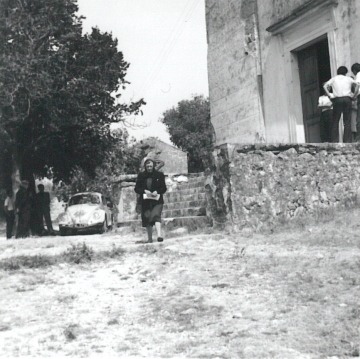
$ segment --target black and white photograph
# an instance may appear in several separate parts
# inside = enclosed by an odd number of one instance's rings
[[[248,359],[342,359],[360,356],[360,0],[0,0],[0,358]]]

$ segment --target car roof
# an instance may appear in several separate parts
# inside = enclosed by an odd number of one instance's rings
[[[102,194],[98,192],[81,192],[74,194],[70,197],[73,197],[79,195],[85,195],[92,194],[90,195],[96,194],[94,195],[99,195],[101,196]]]

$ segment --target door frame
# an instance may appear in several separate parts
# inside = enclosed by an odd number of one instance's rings
[[[305,143],[305,131],[301,98],[301,91],[299,67],[297,52],[327,37],[328,41],[331,71],[332,76],[336,75],[336,70],[340,63],[347,63],[347,54],[350,54],[349,30],[341,32],[343,42],[338,40],[338,24],[340,20],[336,2],[332,1],[326,1],[308,9],[308,10],[300,15],[274,25],[267,30],[279,37],[285,66],[285,71],[286,87],[288,91],[287,99],[289,111],[288,125],[289,135],[289,139],[291,143]]]
[[[301,70],[301,54],[304,50],[311,53],[312,58],[315,63],[315,67],[317,75],[316,82],[312,76],[312,89],[316,83],[316,87],[317,97],[315,98],[316,104],[320,94],[319,93],[319,80],[318,61],[317,50],[312,44],[310,46],[298,51],[297,56],[298,56],[299,70],[301,97],[303,116],[304,130],[305,138],[306,142],[309,142],[309,138],[312,137],[311,135],[316,124],[312,123],[306,123],[306,104],[304,104],[305,100],[305,89],[306,85],[304,82],[306,77],[305,70],[305,65]],[[318,116],[319,138],[320,136],[320,116]],[[318,114],[318,108],[316,112]]]

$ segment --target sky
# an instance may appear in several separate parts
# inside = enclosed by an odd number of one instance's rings
[[[157,137],[164,142],[171,143],[170,138],[165,126],[159,120],[165,111],[177,106],[179,101],[191,99],[194,94],[208,96],[207,55],[207,50],[205,16],[205,0],[78,0],[79,14],[87,17],[83,22],[84,32],[90,32],[92,27],[97,27],[103,32],[111,32],[113,36],[118,39],[118,50],[122,52],[125,59],[130,65],[125,79],[131,83],[122,92],[121,101],[126,103],[144,98],[147,105],[143,107],[143,116],[130,116],[127,120],[129,134],[139,140],[149,137]]]

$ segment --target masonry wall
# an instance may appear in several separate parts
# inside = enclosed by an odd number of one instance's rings
[[[290,54],[291,48],[287,48],[288,36],[282,34],[275,36],[265,29],[280,20],[285,18],[301,6],[310,3],[316,4],[322,2],[315,0],[260,0],[258,4],[258,11],[261,55],[264,93],[264,109],[267,143],[305,142],[301,104],[292,100],[301,97],[299,86],[299,73],[290,72],[296,61]],[[357,34],[360,30],[359,20],[360,2],[352,0],[339,0],[338,5],[331,7],[329,19],[333,27],[334,44],[328,35],[331,56],[331,71],[334,76],[338,67],[344,65],[349,69],[354,62],[360,62],[360,38]],[[299,31],[299,37],[305,37],[309,27],[305,23]],[[303,45],[300,42],[297,46]]]
[[[350,208],[360,204],[360,144],[320,144],[318,145],[230,145],[218,147],[215,152],[215,164],[214,171],[208,175],[206,188],[208,195],[209,210],[212,214],[215,224],[224,226],[228,225],[239,231],[246,228],[256,231],[276,226],[281,222],[304,216],[313,216],[320,212],[335,208],[345,207]]]
[[[209,92],[211,111],[211,119],[215,130],[217,144],[236,142],[246,142],[251,143],[264,141],[265,135],[261,104],[261,100],[258,89],[258,75],[260,70],[256,42],[256,30],[255,1],[251,0],[244,1],[236,0],[206,0],[207,31],[208,37],[208,58]]]
[[[350,59],[351,61],[360,63],[360,2],[356,0],[349,0],[345,2],[348,3],[348,7],[347,11],[349,22],[348,20],[348,25],[350,36]],[[346,6],[343,10],[346,11]]]
[[[281,35],[275,35],[267,31],[268,27],[287,17],[297,18],[297,10],[308,4],[315,6],[333,2],[322,0],[206,0],[206,14],[208,38],[208,56],[209,90],[212,122],[214,126],[218,145],[226,143],[305,143],[299,79],[295,63],[291,53],[295,48],[288,48],[288,37]],[[354,62],[360,62],[360,0],[339,0],[337,6],[330,6],[329,21],[332,25],[331,34],[331,71],[334,76],[338,66],[344,65],[350,68]],[[298,34],[306,38],[307,27],[305,23],[300,30],[305,34]],[[316,26],[316,20],[312,25]],[[296,46],[305,45],[300,43]]]

